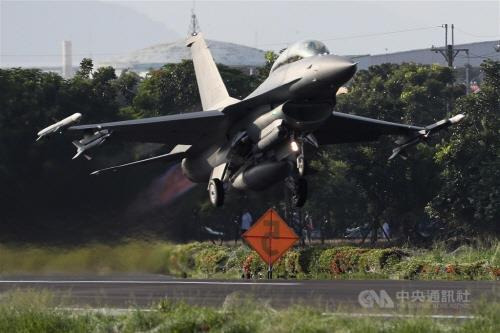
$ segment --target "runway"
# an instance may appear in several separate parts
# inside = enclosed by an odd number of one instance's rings
[[[390,280],[220,280],[180,279],[159,275],[119,275],[103,276],[0,276],[0,293],[20,289],[48,290],[66,300],[68,306],[83,307],[107,307],[122,308],[135,307],[146,308],[163,299],[182,300],[190,304],[214,306],[220,306],[234,294],[247,295],[259,302],[265,302],[276,308],[280,308],[295,304],[308,305],[318,307],[325,311],[376,309],[393,310],[398,308],[417,309],[426,307],[431,308],[433,314],[447,314],[462,315],[471,313],[474,304],[483,299],[489,302],[500,300],[500,281],[412,281]]]

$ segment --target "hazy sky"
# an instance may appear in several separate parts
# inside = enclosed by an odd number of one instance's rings
[[[500,40],[500,0],[487,2],[475,1],[252,1],[198,1],[194,4],[201,28],[207,38],[258,47],[267,50],[278,50],[297,40],[306,39],[324,40],[332,53],[345,55],[352,54],[374,54],[421,48],[444,44],[444,31],[440,26],[444,23],[454,23],[456,27],[455,42],[460,43],[489,40]],[[168,42],[187,36],[193,1],[41,1],[0,0],[0,65],[60,64],[62,39],[72,40],[75,64],[84,56],[90,56],[98,60],[112,57],[156,44]]]
[[[444,30],[438,27],[444,23],[454,23],[456,27],[455,36],[456,43],[500,39],[500,1],[389,1],[205,1],[196,1],[195,6],[201,27],[207,38],[236,42],[266,49],[278,49],[295,40],[310,38],[324,40],[333,52],[342,54],[381,53],[427,47],[434,45],[444,44]],[[183,36],[188,31],[189,15],[194,1],[118,1],[117,3],[143,13],[155,21],[164,23],[171,29]],[[379,35],[376,34],[411,29],[422,29],[414,31]]]

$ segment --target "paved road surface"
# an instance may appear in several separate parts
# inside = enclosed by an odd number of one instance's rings
[[[99,307],[108,306],[120,308],[133,306],[146,307],[164,298],[183,300],[188,303],[202,305],[222,305],[228,296],[237,293],[251,296],[259,300],[268,301],[273,306],[279,308],[294,304],[303,304],[319,306],[326,311],[333,311],[337,309],[361,310],[360,299],[366,306],[372,304],[376,308],[380,308],[379,304],[390,306],[392,301],[397,308],[402,302],[408,307],[418,308],[424,306],[424,302],[432,305],[434,314],[454,314],[459,315],[471,313],[473,303],[483,298],[489,301],[500,301],[500,281],[415,281],[367,280],[302,281],[286,280],[259,281],[247,280],[211,280],[177,279],[160,275],[58,276],[0,276],[0,293],[16,289],[44,289],[52,291],[55,295],[68,297],[72,306],[86,306]]]

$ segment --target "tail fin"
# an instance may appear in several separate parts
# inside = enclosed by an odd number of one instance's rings
[[[197,34],[190,36],[187,42],[187,46],[191,48],[191,52],[195,70],[197,82],[201,99],[203,110],[215,110],[225,107],[238,101],[237,99],[230,97],[224,84],[211,54],[201,33],[197,33]]]

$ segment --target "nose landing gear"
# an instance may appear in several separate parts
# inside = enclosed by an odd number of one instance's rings
[[[291,203],[295,207],[301,207],[305,204],[307,197],[307,182],[304,177],[307,172],[307,167],[306,160],[304,156],[304,140],[300,140],[300,148],[298,156],[297,156],[295,165],[296,167],[296,171],[291,173],[291,175],[287,178],[285,182],[287,187],[290,192]]]
[[[303,154],[300,154],[297,158],[296,162],[297,168],[297,170],[300,176],[302,177],[306,175],[307,168],[306,161]]]

